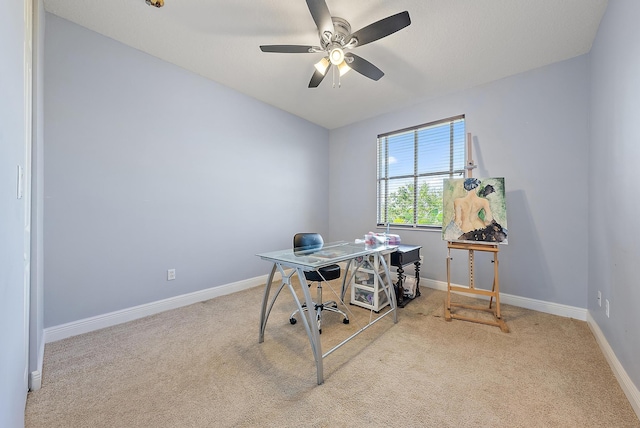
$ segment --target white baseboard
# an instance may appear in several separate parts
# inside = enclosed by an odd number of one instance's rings
[[[48,343],[53,342],[77,335],[116,325],[168,310],[174,309],[247,289],[266,283],[267,275],[207,289],[137,306],[68,323],[44,329],[44,342]]]
[[[587,321],[587,311],[586,309],[544,301],[512,295],[500,292],[500,299],[502,303],[546,313],[575,319],[583,321]],[[447,291],[447,283],[443,281],[439,281],[425,278],[420,278],[420,284],[427,287],[443,291]],[[475,295],[474,297],[488,299],[488,297]]]
[[[591,313],[588,313],[587,322],[614,374],[639,419],[640,419],[640,392],[631,380],[612,349],[598,325],[591,315]]]
[[[42,385],[42,374],[44,358],[44,353],[45,343],[44,339],[40,342],[40,346],[38,350],[37,363],[37,370],[32,371],[29,375],[29,390],[34,391],[39,390]]]
[[[44,329],[44,343],[49,343],[80,334],[86,333],[137,319],[158,313],[207,300],[224,295],[254,287],[266,283],[267,275],[254,278],[178,296],[105,314]],[[585,321],[587,320],[587,310],[580,308],[500,293],[502,303]],[[446,291],[447,287],[446,282],[429,279],[421,277],[420,284],[430,288]],[[37,374],[34,380],[37,385]]]
[[[29,390],[32,391],[36,391],[40,389],[42,385],[42,376],[41,371],[34,371],[29,374]]]

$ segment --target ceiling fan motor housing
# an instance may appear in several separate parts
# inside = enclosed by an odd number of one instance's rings
[[[332,21],[334,26],[334,32],[331,36],[328,41],[327,39],[328,34],[320,37],[321,42],[323,48],[329,50],[330,45],[337,43],[342,47],[350,41],[351,30],[351,26],[345,19],[338,17],[332,17]]]
[[[351,43],[351,26],[345,19],[338,17],[332,17],[332,20],[334,28],[334,33],[332,34],[324,33],[325,37],[321,37],[321,42],[323,49],[329,53],[329,59],[332,64],[337,66],[345,60],[344,50],[355,47],[355,43]]]

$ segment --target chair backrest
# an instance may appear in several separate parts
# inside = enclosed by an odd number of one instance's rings
[[[297,233],[293,239],[293,244],[294,250],[300,251],[311,250],[317,250],[322,248],[324,242],[322,236],[318,233]]]

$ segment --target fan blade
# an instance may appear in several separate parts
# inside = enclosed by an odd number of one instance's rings
[[[316,70],[312,76],[308,86],[310,88],[316,88],[320,84],[331,68],[331,66],[327,67],[327,71],[323,74]]]
[[[357,46],[361,46],[372,42],[394,33],[411,24],[411,20],[407,11],[402,12],[388,17],[371,24],[351,34],[358,40]]]
[[[345,57],[354,59],[352,61],[347,63],[348,66],[357,72],[371,79],[376,81],[384,76],[384,72],[368,61],[352,53],[345,54]]]
[[[284,53],[308,53],[313,52],[313,46],[291,45],[261,45],[260,48],[263,52]]]
[[[306,0],[309,10],[314,20],[319,31],[321,38],[325,32],[330,32],[332,35],[335,31],[332,18],[325,0]]]

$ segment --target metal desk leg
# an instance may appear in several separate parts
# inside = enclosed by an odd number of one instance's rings
[[[388,299],[390,303],[391,309],[393,312],[393,322],[397,324],[397,304],[396,295],[393,284],[391,280],[391,275],[384,256],[380,256],[380,262],[383,267],[386,277],[387,281],[382,281],[382,279],[377,271],[375,273],[377,277],[381,284],[385,284],[384,288]]]
[[[317,375],[317,382],[319,385],[323,383],[323,361],[319,333],[314,311],[303,311],[301,303],[291,283],[291,277],[295,274],[297,274],[302,288],[307,307],[313,309],[313,302],[309,288],[304,275],[304,271],[300,268],[295,269],[288,274],[286,274],[282,265],[275,262],[265,286],[261,311],[260,322],[259,343],[264,342],[264,334],[268,318],[272,308],[282,288],[287,285],[291,292],[298,308],[302,315],[306,312],[306,316],[301,317],[307,333],[316,363]],[[270,301],[269,298],[270,292],[276,270],[280,271],[282,278],[282,283]]]
[[[289,284],[290,289],[295,299],[301,314],[306,313],[306,317],[302,316],[304,323],[310,342],[316,363],[317,375],[317,384],[319,385],[324,382],[323,375],[323,358],[321,348],[320,337],[318,328],[318,324],[315,318],[316,314],[313,310],[302,311],[302,307],[292,286]],[[304,272],[301,268],[296,268],[296,270],[301,286],[306,302],[307,308],[313,308],[314,306],[310,291],[305,277]]]
[[[264,333],[266,326],[267,321],[270,310],[267,313],[267,304],[268,300],[273,279],[278,265],[274,263],[273,267],[266,283],[263,298],[261,312],[260,320],[259,343],[263,343],[264,339]],[[273,301],[275,301],[275,296],[273,300],[271,306],[273,305]],[[276,296],[280,293],[278,292]]]
[[[343,276],[340,299],[344,305],[344,299],[346,292],[347,288],[351,283],[353,278],[360,268],[364,263],[364,257],[359,257],[355,259],[350,259],[347,263],[345,270],[345,274]],[[355,260],[355,265],[353,269],[351,269],[351,265]]]
[[[351,281],[351,276],[349,275],[350,269],[350,267],[353,261],[353,259],[349,259],[347,263],[345,270],[345,274],[343,276],[340,298],[342,304],[343,303],[344,305],[344,298],[346,291],[347,288]],[[348,279],[347,281],[347,277],[349,277]]]

